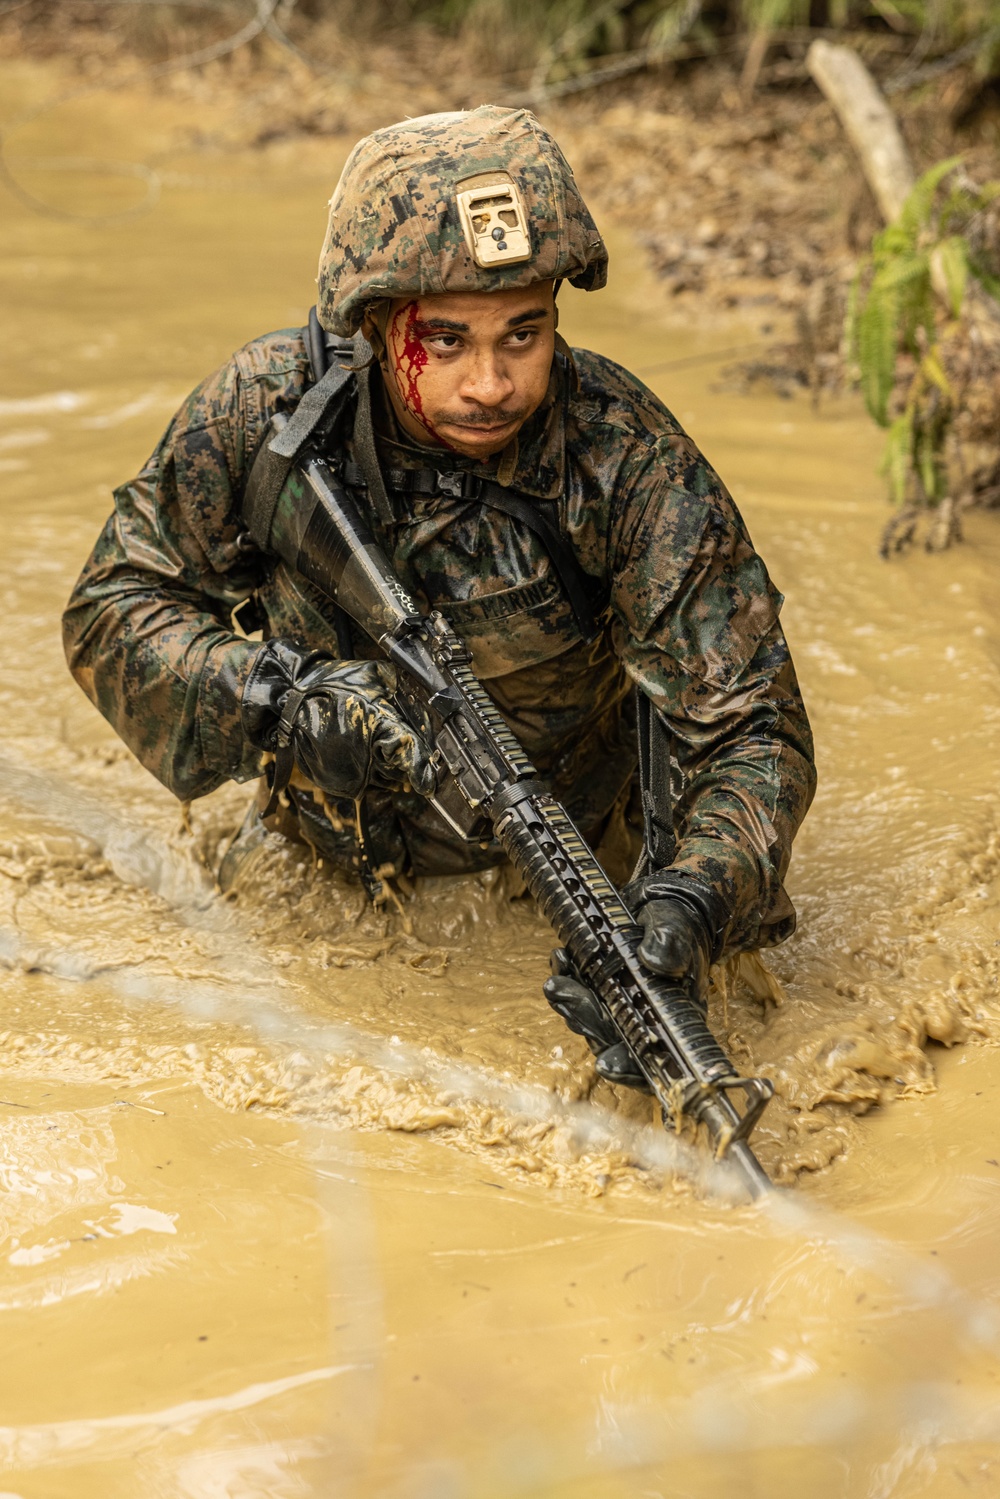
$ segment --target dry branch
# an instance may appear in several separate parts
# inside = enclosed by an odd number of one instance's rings
[[[895,220],[915,182],[914,168],[893,113],[863,61],[851,48],[817,39],[810,47],[806,60],[809,72],[835,110],[860,159],[863,171],[887,224]]]

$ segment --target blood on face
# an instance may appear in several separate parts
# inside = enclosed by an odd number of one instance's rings
[[[389,346],[400,395],[407,409],[437,443],[451,447],[437,430],[425,412],[419,385],[420,376],[430,358],[420,336],[426,326],[420,320],[419,302],[413,301],[398,310],[392,320],[389,336]]]

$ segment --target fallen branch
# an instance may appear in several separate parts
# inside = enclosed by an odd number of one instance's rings
[[[861,58],[851,48],[818,40],[810,46],[806,60],[809,72],[836,112],[859,157],[862,168],[887,224],[897,219],[916,179],[912,162],[893,113]]]

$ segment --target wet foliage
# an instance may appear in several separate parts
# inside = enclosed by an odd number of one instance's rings
[[[960,481],[961,455],[956,453],[949,467],[949,450],[963,382],[959,373],[946,371],[949,348],[968,333],[967,323],[1000,318],[998,269],[983,232],[984,221],[1000,196],[1000,182],[976,185],[960,169],[959,157],[936,164],[915,185],[898,220],[875,235],[871,254],[862,261],[849,303],[847,339],[856,374],[869,414],[888,432],[883,464],[893,501],[903,509],[886,530],[885,549],[896,549],[912,536],[916,510],[923,506],[949,506],[943,523],[927,539],[932,548],[946,544],[956,535],[955,500]],[[969,297],[971,281],[980,295]]]

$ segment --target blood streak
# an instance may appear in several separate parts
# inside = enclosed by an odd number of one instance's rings
[[[429,359],[429,354],[415,331],[419,320],[419,303],[413,301],[400,310],[393,319],[391,336],[394,365],[401,387],[400,393],[407,408],[435,442],[450,447],[426,415],[419,387],[419,378]]]

